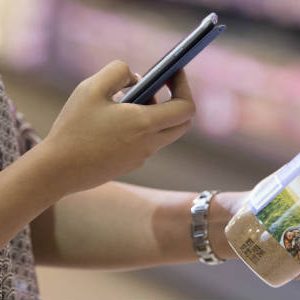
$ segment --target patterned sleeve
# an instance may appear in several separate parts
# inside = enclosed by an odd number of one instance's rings
[[[23,114],[16,110],[16,108],[14,104],[9,99],[10,103],[11,109],[14,116],[16,129],[17,133],[18,142],[19,146],[19,150],[21,155],[23,154],[32,148],[41,141],[41,139],[34,129],[32,128],[31,124],[26,121]]]

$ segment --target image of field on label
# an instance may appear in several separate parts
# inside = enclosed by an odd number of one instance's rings
[[[280,244],[283,247],[295,258],[300,262],[300,178],[299,176],[290,183],[271,201],[262,209],[257,212],[256,216],[260,222],[264,225],[266,229]]]

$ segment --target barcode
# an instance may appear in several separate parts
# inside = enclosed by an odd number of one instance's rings
[[[251,239],[249,238],[244,242],[240,248],[240,249],[244,255],[245,256],[252,262],[255,264],[257,264],[261,258],[262,258],[265,253],[266,252]]]

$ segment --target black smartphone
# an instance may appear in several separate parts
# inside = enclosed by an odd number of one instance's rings
[[[226,25],[217,25],[218,21],[218,16],[214,13],[209,14],[193,32],[180,42],[146,73],[138,83],[128,90],[120,102],[123,103],[127,103],[146,104],[165,83],[173,75],[187,64],[198,54],[226,29]]]

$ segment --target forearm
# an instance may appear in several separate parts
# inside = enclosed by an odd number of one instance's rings
[[[190,210],[193,199],[197,193],[156,190],[130,185],[111,182],[94,189],[71,195],[61,201],[34,221],[32,228],[34,252],[38,263],[57,265],[93,267],[107,269],[123,269],[147,267],[162,264],[190,262],[198,260],[192,247],[190,233],[191,216]],[[223,232],[218,232],[224,224],[224,220],[219,219],[210,227],[212,235],[216,235],[218,251],[220,256],[233,257],[232,253],[228,246]],[[218,203],[214,205],[214,213],[224,213]]]
[[[0,172],[0,189],[1,193],[0,202],[0,249],[10,240],[27,224],[44,210],[58,200],[61,196],[56,183],[57,178],[57,174],[55,174],[54,163],[47,154],[47,148],[42,145],[38,145],[33,149],[20,158],[7,168]]]
[[[108,269],[114,268],[118,269],[142,267],[176,261],[190,261],[195,258],[189,238],[189,222],[186,217],[189,213],[183,211],[179,215],[174,204],[183,206],[194,197],[192,193],[178,193],[155,190],[111,182],[94,189],[74,194],[62,199],[53,209],[46,212],[34,222],[32,227],[33,243],[36,258],[38,262],[49,264],[92,267]],[[162,203],[170,206],[170,211],[173,215],[164,216],[166,213]],[[53,223],[49,228],[49,222],[52,218]],[[49,245],[48,238],[50,234],[51,245]],[[165,241],[166,237],[169,242]]]

